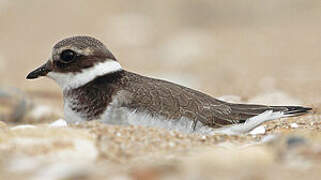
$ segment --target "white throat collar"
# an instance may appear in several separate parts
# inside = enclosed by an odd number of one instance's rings
[[[96,78],[96,77],[115,72],[122,70],[122,69],[121,65],[116,61],[112,60],[108,60],[99,63],[94,65],[95,66],[85,69],[84,68],[81,72],[73,73],[75,72],[66,73],[54,72],[50,72],[46,75],[50,78],[56,81],[60,87],[64,90],[77,88],[81,86],[86,84]]]

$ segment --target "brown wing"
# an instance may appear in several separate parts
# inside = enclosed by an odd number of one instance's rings
[[[215,99],[203,93],[166,81],[140,76],[135,74],[126,75],[131,78],[127,81],[127,90],[133,94],[132,100],[129,104],[123,105],[129,108],[136,109],[139,111],[149,111],[153,115],[160,115],[173,120],[185,117],[194,120],[195,124],[199,121],[212,127],[219,127],[230,124],[239,122],[239,121],[231,118],[231,109],[229,105],[221,101]]]
[[[195,122],[194,127],[199,120],[202,123],[211,127],[220,127],[231,124],[241,123],[249,118],[262,113],[267,110],[280,111],[290,114],[306,113],[311,108],[306,108],[294,106],[267,106],[259,105],[237,104],[233,104],[221,101],[214,98],[201,92],[175,84],[170,82],[146,77],[127,72],[129,78],[127,82],[127,90],[131,92],[133,96],[131,103],[124,105],[130,108],[137,109],[137,111],[145,111],[146,109],[153,115],[160,115],[173,120],[178,119],[182,117],[186,117],[193,120]]]

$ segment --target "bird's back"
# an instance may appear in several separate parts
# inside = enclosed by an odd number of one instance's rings
[[[233,124],[241,123],[252,117],[256,116],[270,110],[274,112],[283,112],[284,116],[291,116],[300,115],[312,109],[298,106],[271,106],[247,104],[234,104],[221,101],[201,92],[170,82],[139,75],[131,72],[126,72],[127,81],[126,90],[132,93],[132,100],[127,104],[123,105],[129,108],[138,110],[138,112],[147,111],[154,116],[162,116],[170,120],[176,120],[184,117],[194,121],[195,125],[200,122],[205,125],[215,128]]]

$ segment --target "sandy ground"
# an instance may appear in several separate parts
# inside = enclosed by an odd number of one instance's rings
[[[319,1],[289,0],[280,1],[272,0],[267,2],[206,0],[196,1],[189,0],[139,1],[75,1],[10,1],[0,0],[0,171],[0,179],[73,179],[316,179],[321,176],[321,49],[321,5]],[[96,122],[65,126],[61,121],[55,121],[63,116],[61,91],[55,83],[44,78],[36,81],[25,81],[26,74],[47,60],[54,43],[66,36],[85,34],[94,36],[103,41],[126,69],[142,74],[169,80],[191,87],[232,102],[258,103],[280,105],[303,105],[313,107],[313,111],[305,116],[272,121],[264,124],[256,133],[237,136],[218,135],[210,136],[172,132],[155,128],[110,126]]]

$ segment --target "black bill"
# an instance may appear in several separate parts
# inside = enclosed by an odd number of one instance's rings
[[[51,67],[51,63],[49,60],[48,62],[36,69],[28,74],[26,78],[29,79],[34,79],[39,77],[40,76],[45,76],[49,73],[48,72],[52,71]]]

